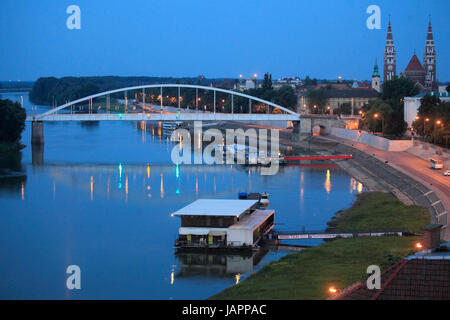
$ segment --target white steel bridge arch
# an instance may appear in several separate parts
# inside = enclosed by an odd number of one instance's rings
[[[111,114],[58,114],[58,111],[68,108],[79,103],[100,97],[122,92],[137,90],[142,90],[154,88],[160,88],[162,93],[162,88],[178,88],[180,93],[180,88],[185,88],[205,90],[210,90],[214,91],[214,98],[217,91],[232,95],[232,105],[234,95],[249,99],[250,107],[252,100],[257,101],[272,107],[277,108],[285,112],[285,114],[251,114],[251,107],[248,114],[239,113],[233,114],[233,107],[231,113],[190,113],[182,115],[167,114],[163,114],[163,109],[161,109],[161,115],[155,114],[129,114],[119,118],[125,120],[140,120],[160,118],[162,120],[232,120],[236,121],[261,120],[300,120],[300,115],[293,111],[269,101],[238,92],[214,87],[184,84],[152,84],[121,88],[103,92],[72,101],[52,109],[42,114],[32,115],[27,116],[27,121],[45,121],[94,120],[117,120],[117,118]],[[161,105],[163,100],[163,95],[161,95]]]

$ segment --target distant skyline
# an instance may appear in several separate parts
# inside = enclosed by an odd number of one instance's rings
[[[267,71],[275,78],[296,76],[324,79],[370,80],[376,58],[382,74],[384,47],[390,14],[397,57],[397,76],[405,69],[415,52],[422,64],[429,14],[431,18],[437,56],[437,77],[439,81],[450,81],[450,24],[448,16],[450,0],[421,1],[417,0],[380,1],[348,0],[289,1],[285,0],[206,1],[194,0],[132,0],[128,1],[48,0],[1,0],[0,5],[0,37],[2,41],[0,53],[0,80],[27,81],[50,76],[142,76],[195,77],[201,74],[208,78],[226,78],[250,77],[256,73],[260,79]],[[66,7],[77,4],[81,10],[81,30],[68,30]],[[369,5],[378,5],[381,10],[381,30],[368,30],[366,20],[371,15],[365,12]]]

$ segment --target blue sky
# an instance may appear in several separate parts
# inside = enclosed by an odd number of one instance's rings
[[[431,15],[438,60],[438,80],[450,81],[449,0],[399,0],[395,1],[355,0],[202,0],[106,0],[0,0],[0,80],[34,80],[42,76],[82,76],[105,75],[138,76],[195,76],[202,74],[208,77],[236,77],[240,74],[247,76],[269,72],[276,78],[284,76],[307,76],[334,79],[339,75],[347,79],[370,79],[375,58],[378,58],[381,72],[388,17],[390,13],[397,53],[397,72],[404,70],[415,50],[422,61],[429,15]],[[381,6],[381,30],[370,30],[366,28],[367,7],[372,4]],[[66,8],[73,3],[81,8],[81,30],[68,30]]]

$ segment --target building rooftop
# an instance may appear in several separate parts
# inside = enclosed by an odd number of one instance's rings
[[[199,199],[185,207],[173,213],[172,215],[177,216],[183,216],[187,215],[194,216],[239,216],[243,213],[257,204],[259,200],[242,200],[220,199]]]
[[[369,290],[365,283],[358,283],[351,286],[341,292],[330,298],[334,300],[430,300],[450,300],[450,259],[428,259],[414,258],[403,260],[384,271],[381,275],[381,288],[378,290]]]
[[[330,90],[325,89],[326,96],[329,98],[374,98],[378,97],[379,93],[376,90],[364,88],[349,88],[347,89],[328,89]]]
[[[263,222],[264,222],[269,215],[275,211],[273,210],[256,210],[250,215],[248,215],[243,218],[237,223],[229,227],[229,229],[251,230],[252,230],[257,227]]]
[[[414,54],[411,59],[408,65],[405,70],[405,72],[408,71],[422,71],[424,70],[416,54]]]
[[[450,93],[446,92],[423,92],[411,98],[424,98],[423,97],[428,94],[429,95],[435,96],[439,98],[450,98]],[[404,97],[406,98],[410,98],[411,97]]]

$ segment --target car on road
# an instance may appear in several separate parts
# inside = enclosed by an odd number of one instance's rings
[[[446,176],[450,176],[450,169],[446,169],[445,171],[444,169],[443,175]]]

